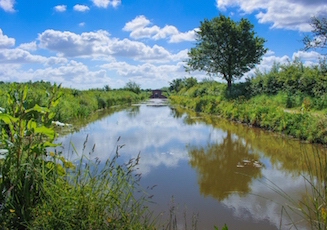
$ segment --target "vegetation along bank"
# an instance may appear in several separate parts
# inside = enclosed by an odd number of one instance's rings
[[[307,67],[297,60],[292,63],[281,65],[275,63],[273,67],[269,72],[263,73],[256,71],[255,75],[244,82],[233,84],[230,93],[225,84],[214,81],[210,79],[206,79],[201,82],[197,82],[195,78],[176,79],[170,83],[170,88],[171,93],[169,97],[171,104],[179,105],[183,107],[197,111],[220,116],[224,118],[273,131],[292,136],[313,143],[327,143],[327,70],[326,62],[321,62],[319,66]]]
[[[200,23],[195,46],[188,53],[186,71],[204,71],[210,76],[221,78],[227,85],[215,82],[210,78],[198,83],[195,78],[176,79],[170,82],[170,100],[172,104],[176,104],[196,111],[218,115],[225,118],[273,131],[277,131],[300,139],[315,143],[327,144],[327,96],[326,92],[327,86],[327,68],[326,59],[321,59],[319,65],[308,67],[303,65],[301,61],[296,59],[291,63],[283,64],[275,63],[269,72],[262,73],[257,69],[254,76],[241,83],[231,84],[243,77],[245,73],[252,69],[261,62],[262,56],[268,51],[264,47],[265,39],[258,37],[253,29],[253,25],[245,18],[236,23],[228,17],[221,15],[210,20],[205,20]],[[311,22],[314,38],[307,36],[303,39],[305,50],[313,48],[318,49],[327,48],[327,22],[325,18],[319,19],[312,17]]]
[[[120,89],[111,89],[108,85],[102,88],[85,90],[81,90],[66,88],[61,88],[59,93],[55,99],[56,107],[51,108],[51,112],[54,112],[54,121],[68,122],[78,118],[86,118],[99,109],[104,109],[112,106],[135,103],[148,98],[149,92],[140,89],[140,86],[133,82],[128,82],[124,88]],[[4,83],[0,84],[0,106],[4,109],[8,109],[10,108],[7,96],[8,92],[12,97],[18,87],[22,87],[25,85],[28,87],[26,100],[24,102],[24,106],[27,108],[31,108],[37,105],[42,106],[46,106],[53,89],[53,85],[49,82],[40,81],[42,82],[14,83]]]

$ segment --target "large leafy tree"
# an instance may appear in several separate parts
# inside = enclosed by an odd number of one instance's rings
[[[253,29],[254,26],[246,19],[242,19],[238,22],[235,22],[228,17],[221,15],[210,20],[205,19],[203,22],[200,22],[200,26],[197,32],[197,42],[195,48],[191,48],[188,54],[189,58],[187,62],[186,71],[193,71],[197,70],[204,71],[211,76],[218,76],[227,81],[229,90],[230,92],[232,82],[236,79],[240,79],[244,73],[248,71],[261,61],[262,56],[266,53],[267,49],[264,48],[265,39],[256,36],[256,34]]]
[[[305,46],[305,50],[313,49],[318,48],[327,48],[327,18],[322,18],[320,19],[316,17],[312,17],[311,20],[311,25],[313,29],[312,31],[313,35],[313,38],[309,36],[305,36],[303,40],[303,42]]]

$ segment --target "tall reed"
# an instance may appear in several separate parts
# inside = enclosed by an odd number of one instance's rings
[[[305,192],[299,200],[294,198],[289,194],[284,191],[275,183],[266,178],[266,186],[271,189],[285,199],[286,203],[282,207],[280,226],[281,230],[284,225],[285,227],[285,221],[292,228],[299,229],[306,228],[322,230],[327,228],[327,205],[326,201],[327,193],[327,155],[326,151],[319,151],[317,147],[312,147],[315,149],[311,154],[303,148],[302,157],[303,166],[305,173],[301,175],[304,180],[305,188]]]
[[[135,159],[131,159],[128,163],[118,164],[117,159],[119,155],[118,150],[122,147],[117,143],[115,156],[105,162],[88,159],[84,152],[80,155],[79,161],[75,162],[69,161],[63,157],[62,153],[55,151],[51,152],[47,151],[48,146],[53,148],[59,145],[53,143],[56,134],[50,123],[55,116],[52,109],[57,106],[61,97],[60,86],[54,85],[52,92],[48,94],[48,101],[46,106],[42,107],[36,104],[31,108],[27,108],[26,103],[28,90],[27,86],[12,84],[7,96],[9,106],[5,113],[0,113],[1,139],[0,148],[6,153],[0,161],[0,205],[0,229],[101,229],[105,228],[112,229],[153,229],[154,223],[151,214],[146,205],[147,195],[138,184],[140,176],[132,172],[140,160],[140,155]],[[141,190],[141,195],[136,198],[135,196],[136,190]]]

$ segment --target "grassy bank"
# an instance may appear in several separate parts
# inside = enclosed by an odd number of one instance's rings
[[[327,64],[321,63],[321,67],[304,67],[299,61],[281,66],[276,64],[269,73],[261,73],[257,71],[256,75],[252,78],[243,83],[234,84],[232,88],[232,93],[228,93],[226,84],[220,83],[210,80],[206,80],[199,83],[195,83],[191,86],[181,84],[178,90],[174,90],[169,98],[171,103],[177,105],[199,112],[207,113],[220,116],[224,118],[273,131],[288,135],[307,141],[314,143],[327,143],[327,75],[323,67]]]
[[[113,90],[108,87],[104,87],[103,89],[80,90],[65,88],[61,88],[59,97],[59,101],[55,102],[59,104],[55,107],[51,108],[51,112],[54,112],[54,119],[63,122],[69,122],[77,118],[87,118],[91,114],[97,110],[106,108],[117,105],[129,104],[147,99],[150,93],[138,90],[135,94],[134,90],[124,89]],[[48,82],[36,82],[30,83],[19,84],[17,83],[13,85],[10,83],[6,83],[0,84],[0,107],[7,109],[10,107],[7,98],[8,93],[15,93],[10,89],[27,85],[28,87],[26,100],[23,106],[31,108],[35,105],[46,106],[53,89],[53,85]]]
[[[120,156],[118,151],[121,147],[117,140],[117,150],[115,156],[105,162],[92,161],[87,158],[90,154],[74,152],[80,157],[78,162],[70,162],[63,157],[61,152],[48,152],[46,148],[58,146],[52,142],[56,139],[56,134],[51,123],[55,116],[56,107],[60,104],[60,87],[53,86],[42,107],[35,103],[33,107],[27,107],[28,97],[28,86],[16,86],[10,88],[7,94],[8,109],[0,114],[1,138],[0,147],[1,151],[0,172],[0,225],[0,229],[154,229],[154,222],[150,212],[146,206],[147,198],[146,192],[139,187],[138,182],[141,176],[131,173],[138,164],[139,158],[131,160],[125,164],[118,164],[116,160]],[[135,189],[143,191],[139,198],[134,197]],[[84,144],[84,150],[87,143],[87,139]],[[92,151],[96,151],[94,146]]]
[[[95,143],[88,143],[88,137],[84,142],[82,152],[77,152],[74,146],[70,146],[76,156],[76,160],[70,161],[63,157],[64,153],[53,150],[59,145],[53,143],[57,135],[52,122],[55,118],[63,96],[61,87],[53,86],[46,89],[48,95],[42,99],[42,107],[27,96],[35,94],[27,84],[10,85],[7,91],[5,111],[0,112],[0,191],[0,229],[160,229],[177,229],[177,223],[176,214],[172,212],[168,220],[159,222],[148,208],[148,203],[152,197],[148,190],[143,188],[138,184],[142,176],[134,171],[138,166],[140,159],[140,154],[127,162],[118,163],[119,151],[124,145],[119,144],[119,137],[113,152],[109,153],[110,158],[103,162],[97,159],[91,160],[91,156],[96,150]],[[88,144],[93,145],[92,151],[86,154],[85,150]],[[102,116],[102,112],[91,114],[91,117],[95,115]],[[197,229],[195,224],[191,229]],[[35,91],[41,89],[35,87]]]

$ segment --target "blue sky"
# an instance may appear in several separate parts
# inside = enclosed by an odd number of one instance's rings
[[[195,43],[195,31],[203,19],[210,19],[217,16],[221,13],[237,21],[243,17],[248,19],[253,25],[257,35],[266,39],[265,47],[270,49],[257,67],[262,71],[268,71],[274,61],[285,63],[299,57],[307,66],[317,63],[322,54],[315,50],[304,52],[301,40],[311,29],[309,22],[312,16],[327,17],[327,0],[202,0],[164,0],[76,0],[62,1],[52,0],[46,1],[42,0],[0,0],[0,81],[36,81],[41,80],[60,83],[64,86],[81,89],[94,88],[109,85],[113,88],[123,87],[129,80],[137,82],[143,88],[159,88],[168,85],[173,79],[193,76],[200,80],[207,75],[202,72],[185,73],[184,68],[187,52]],[[245,76],[251,76],[254,71],[250,71]]]

